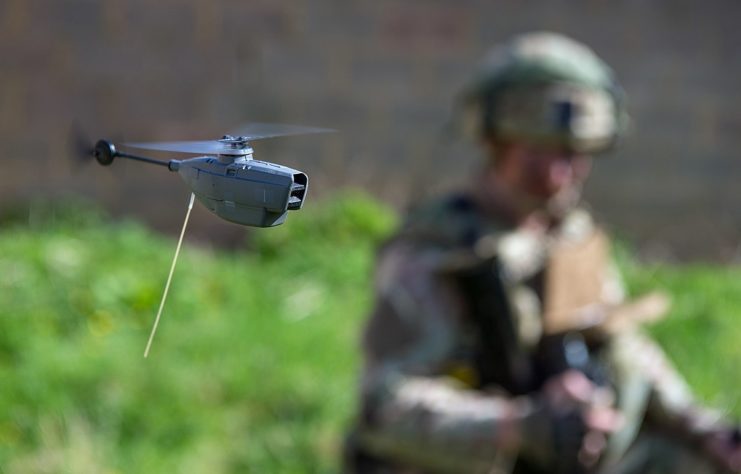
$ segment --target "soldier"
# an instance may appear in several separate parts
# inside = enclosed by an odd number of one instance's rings
[[[590,172],[591,156],[611,148],[626,125],[622,94],[610,70],[589,48],[568,38],[550,33],[528,33],[493,51],[463,95],[460,113],[464,127],[481,142],[487,160],[469,190],[426,204],[410,214],[399,232],[381,250],[377,270],[377,300],[363,338],[365,363],[362,375],[360,413],[347,447],[346,471],[359,473],[490,472],[543,473],[607,472],[612,473],[738,472],[741,467],[738,433],[694,402],[685,383],[672,368],[659,348],[642,333],[637,323],[660,315],[667,304],[660,295],[628,302],[618,274],[609,259],[608,239],[580,200],[580,187]]]

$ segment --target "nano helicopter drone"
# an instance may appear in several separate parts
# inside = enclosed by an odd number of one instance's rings
[[[189,159],[164,161],[119,151],[111,141],[100,139],[91,151],[98,163],[105,166],[111,165],[115,158],[119,157],[167,167],[171,172],[177,172],[190,188],[197,199],[209,210],[225,220],[246,226],[269,227],[280,225],[285,221],[288,213],[302,208],[308,188],[308,178],[305,173],[282,165],[253,159],[253,150],[249,142],[273,137],[330,132],[334,130],[312,127],[254,123],[242,128],[237,135],[225,135],[218,140],[138,143],[122,143],[123,147],[140,149],[206,155]]]

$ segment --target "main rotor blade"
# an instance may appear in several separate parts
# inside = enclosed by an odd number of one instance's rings
[[[186,153],[215,155],[222,154],[237,155],[249,153],[249,148],[241,149],[236,149],[224,143],[214,140],[206,141],[187,141],[165,142],[152,142],[124,143],[123,146],[149,150]]]
[[[230,134],[237,141],[230,143],[220,140],[192,141],[160,142],[148,142],[124,143],[123,146],[149,150],[202,154],[245,155],[251,151],[247,142],[275,137],[334,132],[332,129],[294,125],[259,123],[250,123],[232,130]]]
[[[335,132],[337,130],[331,129],[297,125],[262,123],[250,123],[237,127],[230,132],[230,135],[243,137],[248,141],[285,136]]]

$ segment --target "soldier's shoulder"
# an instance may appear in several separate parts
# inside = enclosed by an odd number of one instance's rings
[[[446,247],[456,247],[472,245],[480,235],[482,224],[482,216],[479,208],[474,199],[468,193],[460,192],[437,197],[414,206],[407,214],[399,231],[396,236],[397,238]]]

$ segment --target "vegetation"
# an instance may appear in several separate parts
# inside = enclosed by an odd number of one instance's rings
[[[30,220],[7,220],[0,228],[0,473],[127,473],[336,472],[342,433],[354,406],[358,329],[370,303],[369,282],[374,247],[395,226],[395,214],[365,197],[350,193],[292,215],[287,225],[254,233],[248,249],[240,252],[223,252],[185,245],[150,357],[144,360],[142,354],[174,250],[174,241],[151,232],[135,222],[114,222],[84,205],[35,205]],[[738,367],[741,363],[740,330],[733,318],[741,306],[741,273],[740,269],[644,267],[622,258],[633,291],[663,286],[678,296],[674,317],[654,328],[657,335],[704,398],[723,392],[726,398],[714,399],[740,414]]]
[[[741,267],[698,264],[675,266],[661,264],[641,265],[623,251],[618,253],[618,258],[630,295],[639,295],[659,289],[667,292],[672,297],[672,306],[668,317],[650,328],[650,332],[662,346],[683,375],[690,383],[697,396],[707,404],[731,413],[737,420],[741,420],[741,380],[739,376],[741,364],[741,326],[738,319],[741,314]]]

